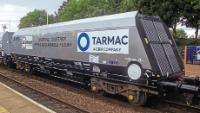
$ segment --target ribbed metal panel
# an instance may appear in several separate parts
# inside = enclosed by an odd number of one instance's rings
[[[150,44],[151,47],[155,56],[157,62],[161,71],[161,74],[164,75],[171,74],[172,72],[170,65],[167,59],[163,48],[161,44]]]
[[[163,47],[168,58],[170,64],[173,71],[174,72],[178,72],[180,71],[180,67],[178,63],[177,59],[174,53],[171,44],[170,46],[170,42],[169,44],[163,44]],[[169,39],[165,29],[164,28],[163,24],[160,22],[158,22],[154,21],[154,24],[156,29],[161,42],[169,42]]]
[[[169,42],[169,39],[165,29],[164,28],[163,24],[160,22],[158,22],[154,21],[154,24],[157,31],[157,33],[159,37],[161,42]]]
[[[173,49],[170,44],[163,44],[163,46],[168,58],[174,72],[180,72],[181,70],[176,57],[173,51]]]
[[[163,23],[158,20],[156,21],[149,19],[141,19],[141,22],[145,32],[150,44],[152,50],[155,57],[157,63],[160,69],[161,74],[164,76],[165,76],[168,74],[176,73],[181,71],[180,66],[174,52],[171,44],[167,33],[164,27]]]
[[[152,21],[150,20],[141,20],[142,23],[145,30],[145,32],[149,41],[159,41],[158,34],[157,36],[156,30],[154,26]]]

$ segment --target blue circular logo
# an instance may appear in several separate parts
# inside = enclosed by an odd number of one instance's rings
[[[85,51],[89,48],[90,42],[89,35],[86,33],[81,33],[78,38],[78,46],[81,51]],[[84,38],[86,39],[86,45],[82,45],[81,43],[81,39]]]

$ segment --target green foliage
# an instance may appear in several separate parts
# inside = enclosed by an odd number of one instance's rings
[[[137,0],[71,0],[62,4],[58,11],[58,16],[60,20],[61,21],[65,21],[77,19],[86,18],[90,17],[99,16],[103,15],[112,14],[129,11],[137,9],[135,7],[136,4],[135,4]]]
[[[176,37],[174,38],[187,38],[188,37],[186,33],[183,29],[177,29],[176,32]]]
[[[137,7],[139,11],[139,12],[144,14],[153,16],[157,15],[162,18],[162,19],[167,25],[167,26],[172,28],[173,32],[173,36],[176,37],[176,30],[177,24],[180,20],[180,17],[182,13],[182,9],[184,8],[184,2],[183,4],[182,0],[138,0],[137,3]]]
[[[191,27],[196,29],[196,33],[195,37],[197,38],[198,34],[198,30],[200,25],[200,0],[68,0],[63,2],[63,3],[59,8],[57,12],[53,15],[49,15],[49,23],[52,23],[72,20],[97,16],[106,15],[125,12],[135,10],[139,10],[140,13],[148,15],[153,15],[153,16],[157,15],[161,17],[167,25],[167,26],[172,28],[173,32],[172,32],[174,37],[177,38],[187,38],[186,33],[182,30],[176,30],[176,27],[178,23],[180,23],[184,24],[188,27]],[[33,12],[29,12],[26,16],[21,19],[19,27],[21,28],[28,27],[37,26],[46,24],[46,15],[47,17],[46,11],[42,10],[34,10]]]
[[[182,47],[186,46],[187,45],[200,45],[200,39],[191,38],[183,39],[185,38],[181,38],[177,39],[179,38],[175,39],[177,46]]]
[[[120,11],[123,12],[132,11],[138,9],[136,8],[138,0],[123,0],[120,5]]]
[[[184,54],[183,51],[185,46],[192,46],[190,45],[199,46],[200,44],[200,39],[190,38],[185,39],[187,38],[176,38],[175,41],[178,47],[179,53],[182,53],[182,56]]]
[[[34,11],[27,13],[27,15],[20,19],[19,29],[20,28],[31,27],[43,25],[47,24],[47,12],[44,10],[37,10],[35,9]],[[55,17],[52,15],[49,15],[49,23],[54,23],[55,21],[54,22],[55,18],[54,20]]]
[[[58,16],[60,20],[61,21],[65,21],[70,20],[83,18],[90,17],[97,15],[103,15],[103,13],[107,10],[103,9],[105,10],[99,8],[99,7],[101,4],[101,3],[98,2],[98,0],[74,0],[66,2],[62,8],[58,8],[61,10],[58,10]],[[107,4],[103,3],[102,4],[105,4],[104,6]],[[90,4],[94,3],[93,4],[93,5]]]
[[[66,0],[68,1],[64,1],[62,5],[59,8],[57,12],[53,15],[49,15],[49,23],[52,23],[66,21],[84,18],[99,16],[104,15],[112,14],[134,10],[136,9],[136,1],[138,0]],[[19,28],[30,27],[42,25],[46,24],[46,18],[47,15],[45,10],[35,10],[31,12],[30,12],[20,20]]]
[[[182,0],[138,0],[137,5],[137,7],[139,11],[140,12],[144,14],[151,15],[157,15],[161,17],[165,22],[168,26],[169,27],[174,27],[174,26],[178,21],[179,23],[179,18],[181,14],[181,9],[183,9],[183,5],[184,7]]]
[[[183,24],[184,24],[188,27],[195,28],[196,30],[195,34],[195,38],[199,37],[198,36],[198,30],[200,26],[200,13],[199,15],[200,9],[200,1],[198,0],[183,0],[185,6],[183,12],[183,17],[182,21],[183,19]]]

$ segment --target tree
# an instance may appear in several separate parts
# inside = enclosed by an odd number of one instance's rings
[[[173,36],[176,36],[176,30],[177,24],[180,20],[181,15],[184,7],[184,2],[181,0],[138,0],[137,3],[137,7],[139,11],[140,12],[144,14],[151,15],[157,15],[161,17],[163,21],[167,24],[167,26],[172,28],[173,32]]]
[[[195,29],[195,38],[198,38],[198,32],[200,25],[200,13],[199,15],[200,9],[200,1],[198,0],[184,0],[185,8],[184,6],[182,21],[183,24],[187,26],[186,27],[196,28]]]
[[[58,18],[56,14],[56,12],[53,16],[53,14],[48,15],[48,24],[52,24],[58,22]]]
[[[107,7],[109,12],[112,13],[119,13],[121,8],[120,5],[121,7],[121,3],[125,0],[108,0],[107,3],[109,7]]]
[[[63,3],[63,5],[59,8],[58,13],[58,14],[60,21],[66,21],[71,20],[84,18],[96,16],[103,15],[109,11],[110,10],[107,10],[109,6],[107,5],[108,1],[106,0],[73,0]]]
[[[120,11],[122,12],[133,11],[137,9],[137,7],[136,7],[139,0],[123,0],[120,5]]]
[[[34,11],[27,13],[27,15],[21,18],[20,21],[19,28],[31,27],[43,25],[47,24],[47,12],[44,10],[39,10],[35,9]],[[54,23],[55,21],[55,17],[53,15],[49,15],[49,23]]]
[[[183,29],[177,29],[176,32],[176,37],[174,37],[178,39],[183,38],[187,38],[188,37],[186,33]]]
[[[68,1],[63,3],[63,5],[59,8],[58,12],[59,20],[61,21],[65,21],[74,19],[78,19],[85,16],[86,15],[85,12],[87,10],[87,6],[88,0],[82,0],[76,1],[78,0],[71,0],[73,1]]]
[[[135,10],[136,0],[66,0],[68,1],[64,1],[62,5],[59,7],[57,13],[56,11],[54,15],[49,15],[49,23],[52,23],[65,21],[77,19],[92,17],[104,15],[112,14],[129,11],[134,10]],[[47,15],[46,11],[44,10],[35,10],[31,12],[30,12],[20,20],[19,28],[29,27],[43,25],[47,23],[46,21]]]
[[[123,12],[130,11],[135,9],[136,1],[138,0],[69,0],[71,1],[64,2],[60,7],[58,10],[58,16],[60,20],[61,21],[65,21],[77,19],[92,17],[97,16],[112,14]]]

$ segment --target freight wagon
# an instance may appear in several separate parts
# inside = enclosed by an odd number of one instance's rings
[[[156,16],[147,16],[140,14],[137,11],[124,13],[90,18],[71,21],[36,27],[21,29],[19,31],[15,32],[12,38],[5,38],[2,43],[4,44],[8,43],[4,50],[5,52],[4,60],[6,65],[13,65],[18,69],[28,72],[41,72],[61,79],[91,86],[91,89],[96,92],[103,91],[109,93],[122,95],[127,97],[129,101],[143,105],[145,104],[149,95],[165,95],[172,89],[186,93],[194,94],[194,98],[198,98],[199,92],[199,87],[195,84],[188,84],[180,79],[184,74],[184,69],[182,61],[179,55],[174,41],[168,29],[168,28],[160,18]],[[194,79],[187,78],[189,81]]]

